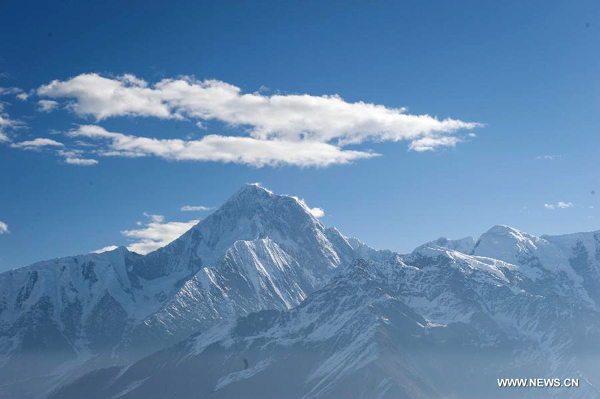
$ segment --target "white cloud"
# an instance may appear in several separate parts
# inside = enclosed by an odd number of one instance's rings
[[[319,218],[323,217],[325,214],[324,210],[321,208],[316,207],[314,208],[310,208],[310,212],[314,217]]]
[[[84,151],[76,149],[70,149],[66,150],[60,149],[57,152],[58,155],[64,158],[64,161],[66,164],[82,166],[90,166],[98,164],[98,161],[94,159],[90,159],[82,157]]]
[[[306,210],[314,216],[314,217],[319,218],[323,217],[325,214],[324,210],[322,208],[316,207],[313,208],[309,207],[304,199],[294,196],[290,196],[293,198],[297,200],[299,204],[303,206]]]
[[[19,100],[23,101],[25,101],[29,98],[30,94],[23,92],[24,93],[20,93],[16,96]]]
[[[556,204],[544,204],[544,208],[552,210],[557,209],[565,209],[570,208],[574,206],[574,204],[570,202],[564,202],[560,201]]]
[[[133,243],[128,246],[128,250],[142,254],[146,254],[166,245],[175,240],[199,222],[199,220],[191,220],[187,222],[165,222],[161,215],[152,215],[144,214],[152,220],[138,229],[120,231],[122,234],[135,240]]]
[[[574,206],[574,204],[570,202],[558,202],[557,204],[557,208],[563,209],[570,208]]]
[[[98,161],[94,159],[82,158],[71,157],[67,157],[66,159],[65,157],[65,163],[72,165],[85,166],[92,166],[98,164]]]
[[[10,233],[9,229],[7,224],[1,221],[0,222],[0,234],[6,234]]]
[[[24,127],[25,125],[24,123],[18,120],[14,120],[10,118],[8,114],[4,112],[4,103],[0,102],[0,142],[10,142],[10,138],[7,136],[6,131],[8,129],[16,129]]]
[[[16,148],[20,148],[28,150],[32,150],[37,149],[44,147],[63,147],[63,144],[54,140],[45,138],[37,138],[30,141],[24,141],[19,143],[15,143],[11,144],[11,147]]]
[[[145,212],[142,214],[153,222],[160,223],[162,223],[165,219],[165,217],[163,215],[151,214]]]
[[[555,155],[545,155],[541,156],[537,156],[535,159],[540,160],[553,160],[557,158],[557,156]]]
[[[118,246],[113,245],[109,245],[111,246],[108,246],[101,248],[97,250],[91,251],[91,253],[101,253],[105,252],[112,251],[118,248]]]
[[[72,137],[84,137],[94,139],[103,139],[108,141],[107,147],[99,150],[99,155],[129,157],[156,156],[167,160],[192,161],[215,161],[227,163],[237,163],[261,167],[268,165],[327,166],[334,164],[344,164],[359,159],[375,157],[379,155],[370,152],[343,150],[337,146],[326,143],[313,141],[286,141],[278,139],[263,140],[250,137],[208,135],[198,140],[164,139],[159,139],[127,135],[121,133],[109,132],[100,126],[92,125],[83,125],[67,134]]]
[[[90,166],[98,164],[98,160],[83,157],[84,151],[76,149],[66,149],[64,144],[54,140],[45,138],[37,138],[30,141],[25,141],[11,144],[11,148],[18,148],[26,150],[32,150],[36,151],[45,148],[52,148],[56,149],[56,154],[63,158],[65,163],[71,165],[86,166]],[[0,141],[2,141],[2,137],[0,135]]]
[[[198,81],[187,77],[176,79],[164,79],[153,85],[131,75],[109,78],[94,74],[83,74],[65,81],[56,80],[37,89],[38,96],[56,99],[64,98],[68,100],[67,107],[80,116],[94,116],[98,121],[117,116],[140,116],[167,119],[193,119],[197,122],[215,120],[232,126],[245,128],[249,137],[227,137],[231,141],[226,141],[224,136],[205,136],[206,140],[219,140],[219,148],[252,145],[265,146],[264,142],[276,142],[274,151],[296,149],[300,152],[323,150],[315,145],[328,146],[327,151],[339,152],[342,146],[370,141],[409,141],[411,150],[426,151],[445,146],[452,147],[464,140],[452,135],[461,130],[481,127],[478,123],[465,122],[450,118],[441,120],[429,115],[409,115],[404,108],[393,108],[360,101],[351,103],[336,95],[280,94],[243,93],[239,87],[217,80]],[[237,149],[226,151],[225,159],[239,153]],[[264,164],[284,163],[278,158],[273,161],[260,161]],[[285,143],[289,146],[281,149],[281,143]]]
[[[146,223],[138,222],[136,224],[140,229],[124,230],[120,233],[133,241],[127,247],[128,250],[144,255],[157,249],[167,245],[179,237],[199,222],[199,220],[191,220],[187,222],[166,222],[164,216],[152,214],[144,213],[144,216],[150,220]],[[112,245],[91,252],[98,253],[114,250],[117,246]]]
[[[42,100],[38,101],[38,110],[41,112],[50,112],[57,108],[57,106],[60,104],[56,101],[50,100]]]
[[[463,140],[457,137],[453,136],[431,136],[429,137],[425,137],[418,139],[412,141],[409,146],[409,149],[417,152],[432,151],[440,147],[454,147]]]
[[[185,205],[187,206],[182,206],[180,210],[184,212],[197,211],[208,211],[213,209],[212,207],[200,206],[193,206]]]

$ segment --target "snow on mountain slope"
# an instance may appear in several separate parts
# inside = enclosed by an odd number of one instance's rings
[[[527,292],[528,278],[520,274],[518,266],[441,249],[436,256],[416,255],[410,258],[383,263],[358,260],[294,309],[252,313],[216,333],[201,334],[139,361],[126,369],[113,369],[89,375],[56,392],[52,398],[75,398],[90,387],[96,399],[116,397],[127,399],[173,397],[240,398],[398,398],[478,398],[482,397],[513,398],[515,391],[497,388],[496,378],[511,377],[531,378],[562,376],[580,377],[584,385],[576,391],[536,389],[522,394],[531,398],[594,398],[598,397],[597,346],[586,346],[600,340],[600,320],[596,310],[563,300],[548,288],[543,294]]]
[[[0,274],[0,284],[2,295],[0,302],[0,352],[2,356],[0,367],[0,397],[15,397],[12,392],[18,392],[22,389],[29,390],[45,384],[41,382],[52,378],[46,374],[57,369],[58,365],[78,367],[81,361],[91,357],[96,353],[116,346],[130,327],[161,308],[163,297],[168,295],[178,286],[179,281],[189,276],[190,271],[179,271],[162,279],[159,284],[144,279],[133,270],[133,265],[140,262],[141,256],[130,252],[122,247],[109,252],[76,256],[38,263],[28,267]],[[38,383],[33,387],[27,379],[38,375]]]
[[[412,253],[431,248],[443,248],[460,252],[467,254],[471,253],[475,245],[475,240],[471,237],[465,237],[460,239],[454,240],[449,239],[445,237],[441,237],[436,240],[429,242],[418,247]]]
[[[558,248],[545,239],[528,234],[507,226],[494,226],[480,237],[473,251],[473,254],[493,258],[500,259],[515,264],[531,263],[533,265],[543,267],[547,269],[554,270],[561,268],[567,270],[562,262],[562,255]]]
[[[201,392],[208,397],[386,398],[390,397],[426,398],[445,397],[448,392],[460,398],[486,394],[498,376],[581,376],[598,387],[600,275],[600,232],[538,238],[507,226],[495,226],[474,244],[472,239],[450,240],[443,238],[425,244],[407,256],[373,248],[332,228],[325,228],[302,201],[290,196],[277,195],[257,185],[245,185],[212,214],[170,244],[143,257],[121,248],[111,252],[63,258],[0,274],[0,398],[34,399],[53,391],[54,398],[161,398],[173,392],[185,397]],[[597,398],[597,391],[588,386],[575,392],[582,398]],[[480,381],[471,392],[465,392],[464,381]]]
[[[299,263],[269,238],[250,241],[237,241],[226,253],[223,259],[215,266],[202,269],[191,279],[158,311],[145,320],[131,334],[131,345],[148,347],[150,345],[173,343],[196,331],[201,331],[219,323],[224,323],[236,316],[263,309],[290,308],[299,304],[314,288],[312,277]]]
[[[513,264],[532,269],[536,269],[543,274],[553,274],[571,280],[573,289],[580,299],[596,306],[600,306],[600,232],[581,233],[558,236],[549,236],[537,237],[517,230],[507,226],[495,226],[480,237],[472,253],[476,255],[503,260]]]
[[[355,257],[354,250],[338,231],[329,231],[312,215],[304,202],[289,196],[276,195],[258,185],[245,185],[217,210],[174,242],[145,256],[134,254],[123,248],[110,252],[73,257],[44,262],[0,275],[3,296],[0,302],[0,375],[0,397],[34,397],[47,388],[45,383],[28,384],[29,379],[42,377],[51,386],[59,376],[62,382],[99,367],[115,364],[123,364],[174,343],[190,334],[252,311],[271,308],[286,309],[297,305],[312,291],[329,280],[341,266],[349,264]]]
[[[160,310],[150,316],[136,327],[127,339],[123,350],[137,352],[139,347],[156,349],[176,342],[194,332],[225,322],[233,317],[262,309],[285,309],[298,305],[309,293],[329,280],[341,266],[347,265],[358,256],[346,238],[336,230],[326,229],[312,214],[304,202],[290,196],[277,195],[257,185],[245,185],[220,208],[176,241],[194,249],[195,256],[202,261],[203,267],[174,294]]]

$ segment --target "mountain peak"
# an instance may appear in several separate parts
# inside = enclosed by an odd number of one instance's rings
[[[482,235],[479,239],[475,247],[475,251],[480,251],[485,247],[495,247],[520,246],[518,247],[529,246],[535,248],[537,242],[541,240],[540,238],[506,225],[495,225]]]
[[[246,183],[231,196],[214,214],[229,213],[235,210],[237,212],[243,212],[245,217],[251,218],[253,215],[260,214],[261,219],[269,219],[275,216],[286,218],[291,213],[296,213],[305,214],[310,219],[315,219],[310,208],[302,199],[292,195],[276,194],[258,183]],[[280,213],[282,207],[288,210]]]
[[[321,251],[323,246],[329,246],[324,230],[324,226],[311,214],[310,210],[303,201],[292,196],[276,194],[256,183],[243,185],[220,207],[179,238],[169,245],[169,247],[193,248],[192,252],[198,257],[202,258],[203,266],[210,266],[221,258],[227,249],[237,241],[251,241],[268,237],[279,245],[292,252]]]
[[[266,198],[276,195],[272,192],[258,183],[246,183],[236,191],[230,199],[241,197],[255,197],[259,198],[262,197]]]
[[[510,226],[501,224],[502,225],[496,225],[491,228],[485,233],[483,234],[495,234],[500,235],[507,234],[523,236],[532,236],[528,234]]]
[[[472,253],[475,255],[500,259],[514,264],[531,263],[534,258],[536,259],[534,263],[543,265],[548,268],[555,268],[557,263],[560,263],[561,256],[557,248],[543,238],[541,238],[505,225],[498,225],[493,227],[480,237]]]

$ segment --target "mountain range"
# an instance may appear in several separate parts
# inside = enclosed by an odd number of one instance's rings
[[[73,256],[39,263],[0,274],[0,399],[267,398],[365,398],[599,398],[600,392],[600,232],[537,237],[507,226],[495,226],[478,238],[440,239],[424,244],[408,255],[376,249],[323,225],[297,197],[275,194],[259,185],[245,185],[213,213],[170,244],[144,256],[121,247],[110,252]],[[498,388],[497,378],[579,378],[579,388]]]

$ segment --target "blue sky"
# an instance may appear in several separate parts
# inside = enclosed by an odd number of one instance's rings
[[[181,211],[182,206],[217,207],[245,182],[260,182],[275,192],[299,195],[312,207],[323,209],[322,222],[377,247],[406,252],[426,241],[440,237],[477,236],[495,224],[507,224],[537,235],[599,230],[600,176],[598,172],[600,91],[600,3],[591,1],[433,2],[429,1],[313,2],[119,2],[87,3],[11,2],[0,16],[0,133],[0,270],[23,266],[38,260],[87,252],[112,245],[127,245],[144,252],[209,214],[211,210]]]

